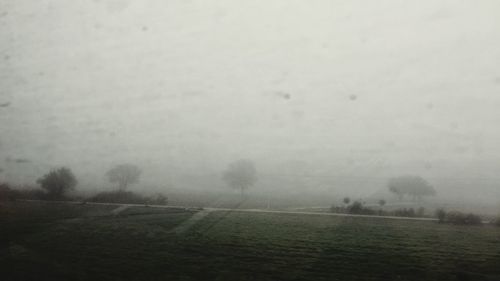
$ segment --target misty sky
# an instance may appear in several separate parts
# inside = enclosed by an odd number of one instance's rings
[[[30,183],[51,168],[63,165],[71,167],[80,178],[83,186],[102,183],[105,170],[117,163],[134,163],[144,169],[143,183],[152,185],[166,181],[175,186],[178,179],[207,175],[218,175],[230,161],[242,158],[253,159],[261,176],[260,188],[271,188],[289,174],[301,174],[302,185],[310,191],[353,190],[374,191],[383,188],[388,177],[404,174],[418,174],[427,178],[439,190],[473,191],[474,196],[500,196],[500,1],[299,1],[283,0],[239,1],[231,0],[209,1],[138,1],[104,0],[40,1],[0,0],[0,167],[5,170],[0,176],[12,181]]]

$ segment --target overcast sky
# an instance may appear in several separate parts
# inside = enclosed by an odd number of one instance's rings
[[[67,165],[87,183],[103,181],[102,172],[116,163],[134,163],[142,167],[148,182],[170,179],[172,185],[180,174],[204,175],[217,174],[232,160],[243,158],[253,159],[261,175],[271,177],[298,171],[315,180],[307,186],[313,190],[382,188],[387,177],[403,174],[419,174],[429,179],[438,189],[473,189],[475,195],[500,196],[500,1],[316,1],[266,0],[258,1],[88,0],[56,1],[0,0],[0,165],[4,170],[3,177],[13,181],[31,183],[50,168]]]

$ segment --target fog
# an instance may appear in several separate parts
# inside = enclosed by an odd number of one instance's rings
[[[385,191],[388,178],[412,173],[424,177],[435,187],[440,197],[498,206],[500,195],[500,130],[500,68],[500,1],[309,1],[270,0],[262,1],[152,1],[95,0],[91,1],[0,1],[0,157],[1,179],[21,185],[35,185],[36,179],[51,169],[62,166],[70,167],[78,178],[80,192],[111,188],[104,175],[109,168],[119,163],[133,163],[144,171],[136,190],[228,190],[220,176],[230,161],[250,158],[258,169],[258,183],[248,191],[258,194],[308,194],[316,196],[368,196]]]

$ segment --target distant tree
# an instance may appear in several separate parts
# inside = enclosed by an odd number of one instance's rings
[[[47,198],[52,199],[59,199],[64,198],[64,194],[68,191],[74,189],[77,184],[77,180],[71,170],[65,167],[63,167],[51,171],[42,177],[37,180],[37,182],[47,193]]]
[[[106,173],[106,175],[111,183],[118,183],[118,190],[126,190],[129,185],[137,183],[141,174],[141,170],[137,166],[130,164],[122,164],[114,167]]]
[[[382,207],[386,204],[386,202],[384,199],[380,199],[378,202],[381,208]]]
[[[439,223],[443,223],[445,221],[447,214],[445,210],[441,208],[440,208],[435,211],[435,214],[438,219]]]
[[[257,180],[257,174],[255,166],[253,162],[249,160],[243,159],[229,164],[227,170],[223,174],[222,178],[232,188],[240,190],[242,197],[246,189],[255,184]]]
[[[343,197],[343,203],[346,205],[348,205],[350,202],[351,201],[349,197],[345,197],[344,199]]]
[[[168,201],[168,197],[160,193],[157,193],[152,199],[152,204],[161,205],[167,205]]]
[[[400,201],[403,199],[404,195],[404,194],[401,189],[395,186],[390,184],[388,187],[390,192],[391,192],[397,196]]]
[[[402,176],[389,179],[388,185],[389,191],[397,195],[401,201],[404,195],[407,195],[413,198],[413,200],[420,199],[424,196],[434,196],[436,193],[435,189],[429,184],[426,180],[419,176]]]

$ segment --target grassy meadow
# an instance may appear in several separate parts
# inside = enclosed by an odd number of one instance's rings
[[[188,220],[197,212],[192,210],[143,207],[131,207],[114,216],[112,211],[118,206],[56,204],[18,202],[5,204],[0,207],[0,265],[2,280],[500,280],[500,228],[489,226],[462,226],[444,225],[433,222],[333,216],[213,211],[209,213],[181,234],[174,230]]]

